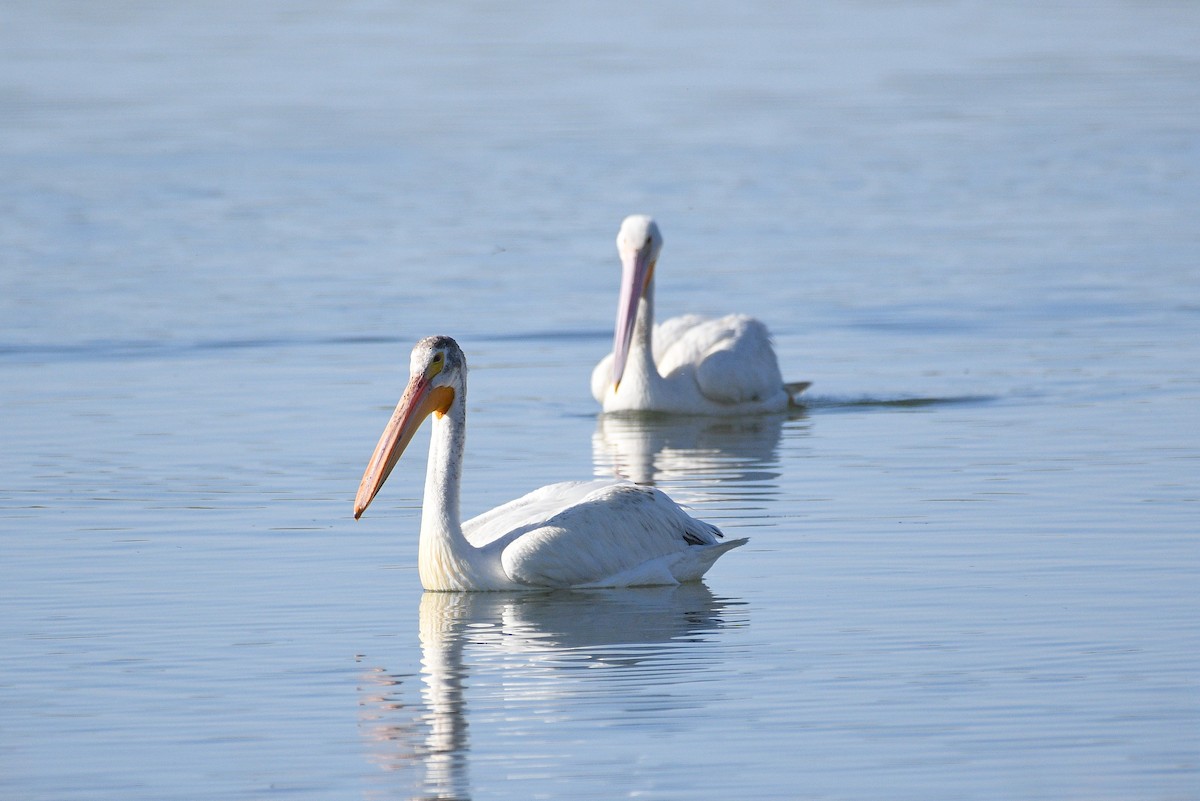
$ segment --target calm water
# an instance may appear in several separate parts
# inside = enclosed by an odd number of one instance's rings
[[[453,5],[37,2],[0,7],[0,798],[20,799],[472,798],[829,799],[1195,799],[1200,791],[1200,9],[1192,3],[662,4]],[[700,586],[578,594],[422,595],[414,567],[425,439],[418,440],[364,520],[353,522],[350,503],[369,452],[402,388],[411,343],[431,332],[456,335],[472,363],[465,513],[475,513],[549,481],[615,474],[655,483],[750,545],[725,557]],[[631,211],[655,213],[667,239],[657,278],[661,313],[749,311],[772,325],[787,378],[815,381],[800,414],[728,421],[598,417],[587,388],[591,366],[609,348],[618,270],[612,237]]]

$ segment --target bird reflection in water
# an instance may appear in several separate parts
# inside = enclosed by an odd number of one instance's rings
[[[791,434],[807,430],[807,421],[802,411],[794,410],[788,414],[757,415],[740,417],[678,416],[648,413],[601,414],[593,437],[594,475],[624,478],[636,483],[665,488],[681,502],[696,503],[731,501],[750,501],[756,505],[771,499],[778,491],[779,464],[778,449],[785,427]]]
[[[360,688],[360,727],[370,746],[370,759],[388,774],[385,780],[371,783],[376,798],[468,799],[471,795],[469,722],[490,730],[499,726],[504,737],[488,737],[489,747],[508,741],[522,753],[509,755],[529,759],[528,748],[554,736],[544,728],[587,714],[614,714],[625,720],[643,713],[659,715],[669,708],[670,684],[694,681],[725,659],[715,632],[745,624],[741,601],[717,598],[700,582],[680,586],[537,593],[482,593],[424,592],[420,603],[419,626],[421,657],[419,701],[413,674],[393,673],[381,665],[364,672]],[[604,690],[605,677],[621,677]],[[686,708],[688,695],[677,702]]]

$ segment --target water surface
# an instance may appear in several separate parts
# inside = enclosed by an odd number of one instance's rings
[[[478,798],[1183,799],[1200,788],[1199,650],[1200,348],[1200,13],[1187,4],[807,4],[405,7],[203,3],[84,9],[69,3],[17,4],[0,11],[0,533],[0,796],[25,799]],[[367,515],[355,523],[350,504],[367,456],[403,387],[410,346],[432,332],[456,336],[471,364],[464,512],[471,515],[550,481],[610,474],[656,484],[748,545],[724,557],[700,586],[589,593],[423,595],[414,569],[425,441],[418,438]],[[591,367],[609,349],[618,270],[613,239],[622,216],[655,213],[667,240],[656,274],[661,314],[751,312],[771,325],[787,379],[815,382],[794,414],[732,420],[599,415],[587,391]]]

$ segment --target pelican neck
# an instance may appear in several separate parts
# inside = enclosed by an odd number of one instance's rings
[[[461,384],[456,390],[454,399],[446,413],[433,419],[419,539],[419,571],[424,588],[434,590],[463,590],[475,588],[479,583],[474,566],[478,551],[466,538],[463,532],[460,508],[460,491],[465,447],[466,419],[465,387]]]

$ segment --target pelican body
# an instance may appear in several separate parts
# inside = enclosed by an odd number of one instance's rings
[[[353,514],[357,520],[381,488],[420,424],[432,415],[432,429],[419,540],[419,574],[424,589],[442,591],[483,591],[549,588],[667,585],[699,580],[721,554],[745,543],[746,539],[721,542],[722,531],[692,517],[661,491],[626,482],[602,480],[555,483],[461,523],[460,490],[466,427],[466,358],[451,337],[435,336],[419,341],[411,354],[409,382],[369,462],[357,492]]]
[[[654,325],[654,272],[663,241],[655,220],[643,214],[626,217],[616,239],[622,273],[613,351],[594,368],[591,381],[592,394],[606,412],[639,411],[713,415],[783,412],[809,383],[784,384],[766,325],[750,316],[735,314],[713,319],[689,314]]]

